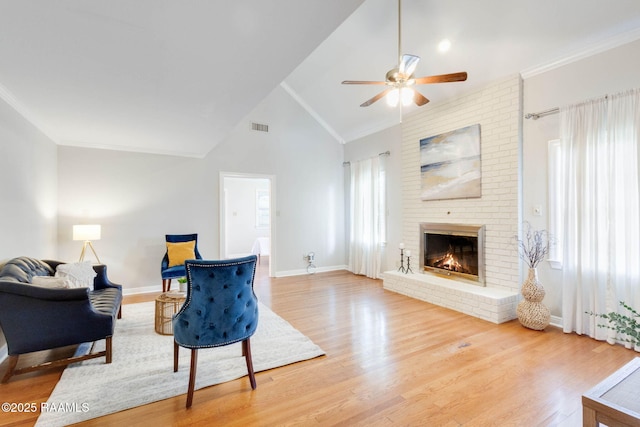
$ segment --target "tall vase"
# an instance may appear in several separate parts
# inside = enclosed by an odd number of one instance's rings
[[[530,268],[528,274],[527,278],[522,285],[521,292],[524,298],[517,306],[517,316],[521,324],[525,327],[535,330],[542,330],[548,326],[550,321],[550,311],[542,302],[545,294],[544,288],[538,279],[537,268]]]

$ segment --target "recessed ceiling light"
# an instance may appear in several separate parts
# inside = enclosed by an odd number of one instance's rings
[[[445,53],[446,52],[450,49],[451,45],[451,43],[449,39],[444,39],[440,41],[438,45],[438,49],[441,53]]]

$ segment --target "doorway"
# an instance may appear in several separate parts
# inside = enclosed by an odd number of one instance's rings
[[[275,201],[275,176],[266,175],[220,172],[220,255],[223,259],[240,257],[254,254],[258,256],[259,262],[259,268],[264,268],[267,263],[270,277],[274,277],[273,270],[275,255],[274,251],[275,227],[274,213]]]

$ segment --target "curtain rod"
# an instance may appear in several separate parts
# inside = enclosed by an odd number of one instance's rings
[[[559,112],[559,108],[556,107],[551,109],[535,113],[529,113],[525,115],[525,119],[531,119],[536,120],[542,117],[549,115],[554,114]]]
[[[386,152],[379,153],[378,156],[389,155],[391,154],[390,151],[384,151]],[[345,161],[344,163],[343,161],[343,166],[350,165],[350,161]]]
[[[545,116],[558,113],[561,110],[557,107],[555,108],[554,108],[539,112],[535,113],[530,113],[526,114],[524,118],[527,119],[531,119],[536,120],[544,116]],[[607,100],[609,99],[609,95],[604,95],[604,96],[600,98],[596,98],[592,101],[603,100]],[[590,102],[591,101],[586,101],[586,102]],[[575,104],[578,105],[582,105],[580,104]]]

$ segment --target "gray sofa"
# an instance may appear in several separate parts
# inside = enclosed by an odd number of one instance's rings
[[[34,276],[53,276],[61,262],[22,257],[9,260],[0,271],[0,324],[6,339],[9,358],[9,367],[0,382],[5,383],[14,375],[30,372],[39,369],[62,366],[79,361],[104,356],[107,364],[112,362],[112,340],[116,319],[121,317],[122,286],[108,281],[106,265],[93,265],[96,275],[93,281],[93,288],[49,288],[31,284]],[[106,340],[106,350],[43,363],[43,364],[16,369],[19,356],[28,353],[84,343],[94,342],[102,339]]]

